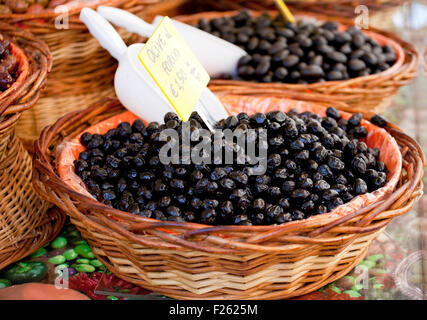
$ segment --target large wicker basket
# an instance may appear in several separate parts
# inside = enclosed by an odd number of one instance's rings
[[[51,126],[44,129],[40,138],[36,143],[34,184],[38,193],[67,213],[89,243],[98,259],[104,263],[111,272],[126,280],[146,288],[175,298],[190,299],[272,299],[287,298],[308,293],[343,276],[356,266],[364,256],[369,245],[393,218],[409,211],[422,193],[422,182],[424,158],[419,146],[396,126],[390,124],[386,129],[395,139],[400,147],[403,159],[403,169],[396,189],[377,202],[339,218],[330,215],[316,221],[308,219],[275,226],[223,226],[211,227],[199,224],[166,222],[145,218],[110,208],[98,202],[93,198],[76,191],[61,179],[57,171],[58,155],[53,148],[85,131],[89,127],[124,111],[117,100],[105,100],[83,111],[70,113]]]
[[[18,30],[13,26],[0,22],[0,33],[9,38],[12,44],[12,52],[17,58],[19,62],[19,76],[16,82],[6,91],[0,95],[0,269],[11,263],[20,259],[38,249],[53,238],[60,230],[66,217],[57,210],[48,211],[50,204],[39,197],[34,190],[31,183],[32,171],[32,160],[15,133],[15,126],[22,112],[32,107],[36,102],[45,83],[47,75],[51,68],[51,55],[46,45],[41,41],[36,39],[28,32]]]
[[[390,33],[372,28],[369,30],[385,37],[394,40],[397,45],[401,47],[404,53],[404,59],[402,65],[398,66],[393,66],[387,70],[381,73],[342,81],[328,81],[321,83],[316,83],[307,85],[297,84],[273,83],[259,83],[243,81],[229,80],[211,80],[209,87],[211,90],[219,94],[231,94],[248,95],[261,94],[295,98],[299,98],[295,95],[303,95],[310,94],[314,100],[320,99],[326,101],[344,103],[351,107],[355,111],[361,112],[370,111],[375,113],[379,113],[385,110],[390,104],[394,96],[402,86],[408,84],[416,75],[418,60],[418,55],[416,50],[413,45],[402,40],[396,36]],[[200,18],[211,19],[224,16],[232,16],[239,11],[228,11],[226,12],[204,12],[196,14],[176,17],[176,19],[189,24],[195,24]],[[352,20],[341,18],[325,16],[311,13],[307,16],[323,21],[328,21],[332,20],[337,21],[344,25],[348,26],[353,24]],[[260,10],[252,14],[256,16],[262,13]],[[274,15],[278,13],[274,11],[270,12]]]
[[[35,140],[45,126],[52,123],[61,116],[76,109],[88,107],[101,97],[114,96],[113,80],[117,62],[101,47],[96,39],[92,37],[85,26],[79,19],[79,14],[82,7],[90,7],[94,8],[100,5],[115,6],[124,9],[148,20],[152,19],[156,14],[171,15],[178,13],[178,8],[188,0],[99,0],[95,1],[80,2],[68,10],[68,28],[65,24],[64,14],[61,10],[56,13],[53,9],[45,13],[35,14],[14,14],[8,15],[0,14],[0,19],[13,23],[20,28],[25,28],[47,43],[53,57],[53,67],[46,87],[40,100],[32,111],[24,114],[17,125],[18,134],[22,139]],[[123,28],[117,29],[127,45],[142,39],[127,32]]]

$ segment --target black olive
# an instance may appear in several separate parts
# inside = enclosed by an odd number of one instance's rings
[[[346,63],[347,62],[347,58],[346,55],[340,52],[334,51],[327,53],[327,58],[334,62],[342,63]]]
[[[304,189],[297,189],[292,192],[291,197],[292,198],[296,200],[302,200],[306,198],[310,195],[310,192]]]
[[[317,192],[319,192],[319,193],[329,189],[330,187],[330,185],[324,180],[319,180],[314,183],[314,187]]]
[[[332,107],[328,107],[326,111],[326,115],[331,118],[335,119],[337,121],[341,118],[341,114],[340,113],[336,108]]]
[[[287,68],[286,70],[284,67],[279,67],[275,70],[274,75],[278,80],[284,80],[288,74]]]
[[[272,154],[268,156],[267,161],[267,165],[269,168],[273,168],[278,167],[281,163],[281,156],[278,154]]]
[[[284,59],[282,63],[285,68],[289,68],[294,66],[299,62],[299,58],[298,56],[294,54],[290,54]]]
[[[353,71],[361,71],[365,69],[366,68],[366,64],[361,60],[357,59],[353,59],[349,61],[349,69]]]
[[[353,190],[355,194],[363,194],[367,192],[368,192],[368,188],[366,182],[363,180],[359,178],[357,178],[354,183]]]
[[[80,139],[92,143],[92,147],[82,152],[74,163],[76,173],[80,176],[95,199],[108,206],[146,217],[151,217],[162,221],[189,222],[217,224],[262,225],[296,220],[327,212],[353,199],[356,195],[374,191],[387,184],[386,165],[379,160],[380,152],[378,148],[368,148],[365,142],[357,140],[367,134],[366,128],[360,125],[362,116],[356,113],[348,120],[342,119],[339,111],[331,107],[326,110],[326,118],[310,112],[299,113],[295,108],[285,113],[277,110],[251,115],[243,112],[221,121],[216,127],[236,129],[240,135],[258,128],[270,130],[267,141],[257,141],[257,133],[248,138],[267,151],[267,171],[261,175],[252,175],[253,171],[249,165],[233,164],[222,166],[207,164],[163,165],[158,155],[163,142],[157,138],[161,130],[171,126],[179,131],[183,123],[173,112],[165,116],[167,126],[152,122],[145,127],[138,121],[135,125],[123,124],[103,135],[86,136]],[[206,127],[199,115],[193,112],[189,120],[192,130]],[[229,144],[230,151],[238,152],[237,143]],[[150,137],[152,142],[144,142]],[[316,57],[314,51],[310,57]],[[94,148],[101,141],[101,145]]]
[[[359,125],[362,119],[362,114],[360,113],[354,113],[348,120],[348,124],[352,126],[353,127],[355,127]]]
[[[359,156],[356,156],[351,162],[352,169],[356,172],[360,174],[364,174],[366,171],[367,170],[367,166],[365,160]]]
[[[234,221],[233,219],[233,224],[239,225],[246,224],[248,222],[248,218],[247,215],[241,214],[243,215],[239,215],[235,216]]]
[[[158,202],[158,206],[161,208],[165,208],[169,206],[171,202],[171,198],[168,196],[164,196],[160,198]]]
[[[333,156],[329,156],[327,159],[327,163],[330,168],[334,170],[339,171],[343,170],[345,167],[345,163],[338,158]]]
[[[373,115],[375,116],[371,117],[370,121],[377,126],[382,128],[386,126],[387,124],[387,122],[382,116],[378,115]]]
[[[292,218],[295,220],[301,220],[305,218],[305,214],[302,211],[298,210],[294,210],[292,213]]]
[[[314,65],[309,65],[301,70],[301,75],[306,78],[319,78],[324,76],[324,72],[320,66],[312,64]]]
[[[236,186],[234,181],[228,178],[224,178],[220,180],[220,183],[221,187],[227,190],[233,190],[235,187]]]

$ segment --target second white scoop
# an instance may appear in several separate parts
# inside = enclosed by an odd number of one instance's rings
[[[173,23],[200,62],[211,77],[217,77],[222,74],[226,74],[237,75],[237,64],[240,58],[247,55],[246,51],[231,43],[187,24],[171,19]],[[104,6],[98,6],[97,12],[112,23],[116,25],[124,28],[130,32],[136,33],[145,37],[150,37],[163,17],[156,17],[151,25],[137,16],[126,11],[112,7]]]

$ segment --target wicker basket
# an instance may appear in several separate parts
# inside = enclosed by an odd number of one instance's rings
[[[309,93],[314,98],[332,102],[342,102],[359,112],[370,111],[375,113],[379,113],[385,110],[390,104],[394,96],[402,86],[408,84],[416,75],[418,60],[418,55],[416,50],[413,45],[402,40],[396,36],[387,32],[372,28],[370,29],[385,40],[390,39],[400,46],[404,54],[403,62],[401,66],[395,65],[381,73],[342,81],[328,81],[321,83],[316,83],[307,85],[279,83],[257,83],[244,81],[228,80],[212,80],[209,85],[210,89],[219,94],[232,94],[249,95],[258,94],[273,95],[285,97],[291,97],[298,93],[305,94]],[[215,18],[234,15],[239,11],[228,11],[226,12],[206,12],[190,15],[176,17],[176,19],[189,24],[195,24],[199,19],[204,18],[209,20]],[[346,26],[349,26],[353,24],[352,20],[341,18],[325,16],[311,13],[307,16],[323,21],[337,21]],[[260,15],[262,11],[252,12],[254,16]],[[272,16],[277,15],[277,11],[271,11]],[[303,16],[296,16],[297,19]]]
[[[92,37],[85,26],[79,19],[80,9],[85,6],[94,8],[100,5],[116,6],[149,20],[157,14],[165,14],[172,15],[176,14],[179,7],[189,0],[99,0],[95,1],[82,2],[70,9],[68,15],[68,28],[57,29],[54,21],[64,13],[52,10],[46,13],[30,15],[24,14],[0,15],[0,19],[11,22],[21,28],[25,28],[47,43],[52,54],[54,63],[47,85],[40,99],[33,112],[24,114],[17,127],[18,134],[22,139],[36,140],[44,126],[54,122],[61,116],[78,108],[86,108],[103,96],[114,96],[113,83],[114,74],[118,63],[101,47],[96,39]],[[118,30],[124,41],[128,44],[141,41],[141,37],[130,34],[120,27]],[[58,18],[59,23],[64,21]]]
[[[311,12],[328,16],[343,17],[354,19],[362,12],[357,11],[358,5],[366,5],[369,11],[369,25],[372,27],[383,30],[394,31],[395,29],[392,19],[393,15],[401,9],[404,2],[399,0],[395,1],[387,1],[383,2],[371,1],[352,1],[348,2],[346,1],[338,3],[317,3],[317,4],[301,2],[291,4],[290,7],[293,12]]]
[[[164,222],[140,217],[105,206],[94,199],[76,191],[59,178],[57,171],[58,153],[50,151],[64,141],[68,141],[91,126],[125,111],[117,100],[105,100],[83,111],[70,113],[51,126],[44,129],[40,138],[36,143],[34,184],[38,193],[67,213],[89,243],[98,259],[104,263],[110,271],[130,282],[171,297],[187,299],[272,299],[287,298],[308,293],[345,275],[363,258],[369,245],[394,217],[408,212],[422,193],[422,183],[424,156],[419,146],[396,126],[390,124],[386,129],[397,141],[403,157],[403,170],[395,190],[374,204],[338,218],[332,215],[326,215],[315,221],[310,219],[292,222],[277,226],[221,226],[211,227],[199,224]]]
[[[390,31],[395,29],[392,18],[395,13],[400,10],[401,6],[408,1],[400,0],[360,0],[356,1],[346,0],[323,0],[319,1],[311,0],[302,0],[292,1],[286,1],[290,10],[295,14],[299,13],[303,14],[308,12],[330,16],[341,17],[352,19],[356,18],[359,13],[356,9],[361,5],[367,6],[369,10],[369,23],[371,27]],[[239,1],[221,0],[202,0],[198,1],[201,7],[205,9],[200,11],[215,10],[225,11],[228,10],[239,10],[245,8],[253,10],[273,10],[277,8],[273,0],[255,0],[251,1],[243,0]]]
[[[15,133],[15,126],[22,112],[32,107],[36,102],[40,93],[40,89],[44,86],[47,74],[51,67],[51,55],[46,45],[41,41],[36,39],[30,34],[22,30],[18,30],[13,26],[0,22],[0,33],[9,38],[13,47],[12,54],[16,55],[20,63],[18,80],[9,89],[0,95],[0,269],[11,263],[20,259],[38,249],[58,234],[66,217],[57,210],[48,211],[50,204],[39,197],[34,190],[31,183],[32,171],[32,160]]]
[[[335,6],[335,16],[337,12],[342,13],[346,16],[352,17],[354,13],[354,7],[360,5],[367,5],[370,10],[378,11],[387,8],[401,4],[404,0],[360,0],[356,1],[348,0],[290,0],[286,1],[290,9],[302,11],[316,11],[322,13],[330,13]],[[238,10],[244,8],[255,10],[275,9],[276,7],[274,0],[199,0],[198,2],[203,3],[207,7],[217,10]]]

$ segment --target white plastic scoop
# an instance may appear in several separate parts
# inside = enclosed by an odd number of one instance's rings
[[[138,55],[145,44],[134,44],[128,47],[126,45],[111,24],[95,11],[89,8],[85,8],[81,10],[80,19],[88,28],[91,34],[99,41],[100,45],[108,51],[119,63],[118,67],[115,74],[114,82],[116,94],[120,101],[127,109],[148,122],[156,121],[162,124],[165,113],[175,110],[148,72],[139,60]],[[207,88],[205,88],[195,108],[207,125],[211,131],[214,124],[218,121],[229,116],[226,111],[216,96]]]
[[[237,64],[240,58],[247,55],[246,51],[231,43],[192,26],[172,19],[173,24],[185,40],[195,55],[211,77],[217,77],[222,74],[227,73],[234,76],[237,75]],[[112,7],[104,6],[98,6],[97,12],[114,24],[124,28],[129,31],[145,37],[150,37],[159,23],[160,23],[163,17],[157,16],[152,25],[146,22],[137,16],[126,11]]]

